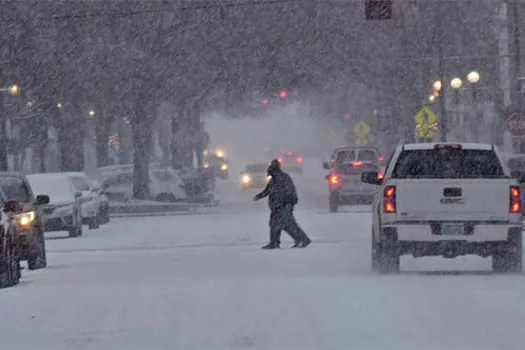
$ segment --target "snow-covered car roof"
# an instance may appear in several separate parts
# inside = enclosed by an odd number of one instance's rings
[[[492,150],[494,146],[490,144],[474,143],[469,143],[447,142],[442,143],[419,143],[407,144],[401,145],[402,149],[407,150],[427,150],[434,149],[438,145],[448,145],[452,146],[456,145],[460,145],[462,149],[477,150]]]
[[[30,174],[26,176],[34,193],[45,194],[49,195],[50,199],[50,204],[55,204],[67,202],[72,202],[75,200],[74,196],[75,190],[69,178],[64,173],[40,173],[36,174]]]

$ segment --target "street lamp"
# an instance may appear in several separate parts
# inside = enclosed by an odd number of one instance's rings
[[[439,92],[441,90],[442,86],[442,82],[439,80],[435,81],[434,80],[433,87],[434,91]]]
[[[20,89],[19,85],[15,84],[13,84],[9,86],[7,90],[9,91],[7,92],[13,96],[16,96],[20,94],[21,89]]]
[[[480,78],[480,74],[476,71],[472,71],[468,74],[467,79],[470,83],[475,84],[479,82]]]
[[[436,98],[436,96],[434,95],[430,95],[429,97],[429,101],[432,102],[434,102]]]
[[[457,89],[461,88],[462,84],[462,80],[458,77],[456,77],[451,80],[451,87],[455,89]]]
[[[92,117],[96,115],[94,114],[96,114],[94,110],[90,110],[88,113],[90,117],[91,116]]]

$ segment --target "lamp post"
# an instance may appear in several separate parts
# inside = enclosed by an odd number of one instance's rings
[[[456,110],[456,115],[459,122],[462,127],[463,123],[459,109],[459,89],[462,87],[463,83],[460,77],[454,77],[451,81],[450,85],[454,90],[454,103]]]
[[[477,85],[480,80],[480,74],[476,71],[472,71],[467,75],[467,79],[472,87],[472,99],[474,106],[474,117],[470,123],[473,134],[473,142],[479,142],[479,122],[483,117],[480,109],[479,102],[479,98],[478,87]]]

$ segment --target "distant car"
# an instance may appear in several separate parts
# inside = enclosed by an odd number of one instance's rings
[[[244,190],[255,188],[264,188],[268,182],[269,182],[270,178],[267,174],[267,169],[268,165],[265,163],[255,163],[253,164],[248,164],[245,168],[241,173],[241,185]]]
[[[384,166],[378,151],[376,149],[368,148],[345,147],[336,149],[332,155],[332,159],[331,163],[325,162],[323,168],[330,171],[326,178],[328,181],[329,205],[330,212],[337,212],[340,205],[351,205],[356,204],[363,200],[371,203],[378,187],[361,182],[361,174],[365,172],[377,172],[381,178],[384,171]]]
[[[16,230],[19,249],[20,260],[27,260],[29,269],[33,270],[47,267],[46,253],[44,235],[44,223],[43,219],[42,206],[49,203],[49,196],[45,195],[37,195],[35,200],[33,192],[26,177],[18,173],[12,172],[0,172],[0,196],[3,204],[9,201],[16,201],[19,205],[19,209],[16,213],[16,224],[14,227]]]
[[[149,187],[150,198],[154,200],[165,202],[173,202],[187,198],[184,182],[178,174],[169,166],[164,168],[158,168],[150,169],[149,176],[150,180]],[[131,199],[133,195],[133,168],[118,170],[107,174],[107,177],[101,181],[103,193],[111,200],[118,201],[127,201]]]
[[[217,156],[219,155],[211,155],[207,157],[206,156],[204,163],[204,168],[210,169],[213,171],[214,175],[222,179],[228,179],[228,167],[229,169],[228,161],[223,157]]]
[[[43,206],[44,220],[44,229],[46,232],[57,231],[69,231],[69,237],[77,237],[82,235],[82,216],[80,199],[82,195],[76,190],[69,177],[61,173],[48,173],[44,174],[31,174],[26,176],[32,189],[37,193],[45,193],[49,194],[49,204]]]
[[[76,191],[81,193],[80,202],[81,202],[82,218],[83,225],[88,225],[89,229],[95,229],[99,228],[99,220],[98,213],[99,211],[98,194],[92,190],[90,182],[87,176],[84,172],[66,172],[65,175],[70,178],[73,185]]]
[[[280,163],[282,168],[284,172],[292,173],[303,174],[303,164],[304,160],[302,156],[291,152],[287,152],[287,153],[277,158]]]

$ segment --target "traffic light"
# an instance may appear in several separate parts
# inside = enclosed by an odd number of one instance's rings
[[[366,20],[386,20],[392,18],[392,0],[365,0],[365,12]]]
[[[268,105],[269,102],[268,99],[264,99],[263,102],[264,105]]]
[[[281,99],[285,99],[287,96],[288,95],[286,91],[282,90],[284,91],[280,91],[279,96]]]

